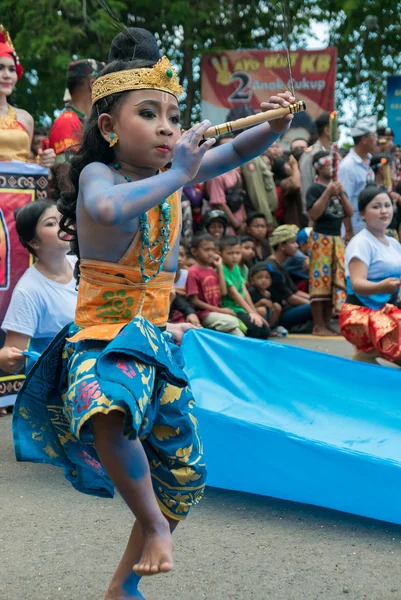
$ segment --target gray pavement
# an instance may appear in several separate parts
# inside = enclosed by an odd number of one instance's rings
[[[148,600],[340,600],[401,600],[401,527],[319,508],[239,493],[208,489],[204,500],[175,534],[175,569],[171,574],[148,579],[141,587]],[[132,524],[132,517],[121,499],[105,500],[79,494],[64,480],[61,470],[44,465],[15,464],[11,434],[11,417],[0,418],[0,496],[2,511],[0,531],[0,600],[102,600],[105,587],[121,555]],[[299,339],[285,342],[339,355],[347,355],[350,349],[344,340]]]

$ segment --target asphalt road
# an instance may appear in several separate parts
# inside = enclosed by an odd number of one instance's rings
[[[175,534],[175,569],[171,574],[147,579],[141,590],[149,600],[401,600],[401,527],[319,508],[239,493],[208,489],[204,500]],[[132,525],[132,517],[121,499],[105,500],[78,494],[64,478],[61,471],[47,465],[15,464],[11,435],[11,416],[0,418],[0,493],[1,509],[0,544],[0,600],[102,600],[106,585],[121,555]],[[285,341],[340,355],[347,354],[350,349],[343,340],[299,339]]]

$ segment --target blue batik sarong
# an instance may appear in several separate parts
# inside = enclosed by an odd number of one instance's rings
[[[148,458],[154,491],[161,509],[166,515],[174,519],[183,519],[203,495],[206,473],[195,410],[195,403],[184,372],[180,349],[172,343],[170,334],[163,333],[144,318],[138,316],[122,330],[112,341],[84,340],[76,342],[65,341],[80,331],[76,325],[66,326],[55,338],[29,373],[16,401],[13,419],[13,432],[17,460],[48,463],[62,467],[66,477],[78,491],[99,496],[113,497],[114,487],[98,458],[94,443],[90,419],[95,414],[118,410],[124,413],[124,433],[129,439],[140,438]]]

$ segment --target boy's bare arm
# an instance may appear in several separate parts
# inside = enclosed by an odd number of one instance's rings
[[[244,283],[243,287],[243,291],[245,300],[252,310],[252,312],[255,312],[256,310],[255,306],[250,295],[248,290]]]
[[[235,288],[234,286],[228,286],[228,294],[234,302],[235,302],[249,314],[254,313],[255,309],[247,302]]]

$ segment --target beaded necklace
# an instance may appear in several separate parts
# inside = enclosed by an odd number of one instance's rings
[[[141,232],[141,252],[138,258],[139,265],[142,277],[145,283],[156,277],[160,273],[163,268],[166,257],[170,249],[170,224],[171,220],[170,211],[170,204],[165,200],[158,205],[159,213],[160,232],[158,237],[154,242],[150,242],[149,235],[149,231],[150,227],[146,213],[139,216],[139,228]],[[146,253],[151,262],[158,263],[158,268],[156,273],[152,275],[146,275],[144,265],[144,256]],[[161,255],[159,259],[154,257],[151,251],[152,248],[158,245],[162,240],[163,242]],[[122,172],[120,163],[115,163],[113,166],[124,178],[128,182],[133,182],[130,177]]]

